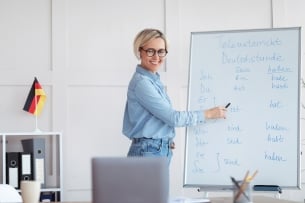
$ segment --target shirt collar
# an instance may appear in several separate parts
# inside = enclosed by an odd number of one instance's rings
[[[150,78],[155,81],[160,79],[160,76],[158,72],[156,72],[156,74],[151,73],[153,72],[148,71],[141,66],[142,65],[137,65],[136,69],[136,73],[137,72]]]

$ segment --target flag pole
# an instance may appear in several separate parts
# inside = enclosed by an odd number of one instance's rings
[[[35,91],[35,97],[34,95],[35,101],[35,113],[34,111],[35,115],[35,132],[41,132],[38,127],[38,121],[37,106],[37,100],[36,89]]]

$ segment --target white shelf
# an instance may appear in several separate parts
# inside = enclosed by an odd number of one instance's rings
[[[23,150],[21,140],[25,139],[38,138],[45,138],[45,166],[46,170],[45,177],[45,187],[41,188],[41,192],[59,192],[59,197],[57,197],[60,201],[60,198],[63,194],[63,180],[62,176],[63,172],[62,153],[62,132],[39,132],[33,131],[35,132],[16,132],[0,133],[0,139],[1,143],[0,148],[0,161],[2,162],[2,166],[0,180],[0,184],[6,184],[6,152],[22,152]]]

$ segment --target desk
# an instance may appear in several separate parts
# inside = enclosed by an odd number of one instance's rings
[[[258,196],[253,196],[253,203],[296,203],[295,201],[291,201],[279,199],[274,198],[270,197]],[[212,203],[232,203],[232,197],[211,197],[210,199]],[[76,202],[53,202],[56,203],[92,203],[90,202],[80,202],[74,201]]]

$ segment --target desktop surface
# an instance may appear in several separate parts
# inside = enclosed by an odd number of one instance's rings
[[[288,200],[278,199],[270,197],[260,196],[253,196],[253,203],[297,203],[296,201],[292,201]],[[208,199],[212,200],[211,201],[211,203],[231,203],[233,202],[232,197],[212,197]],[[56,203],[90,203],[92,202],[87,202],[81,201],[83,202],[75,201],[70,201],[68,202],[53,202]]]

